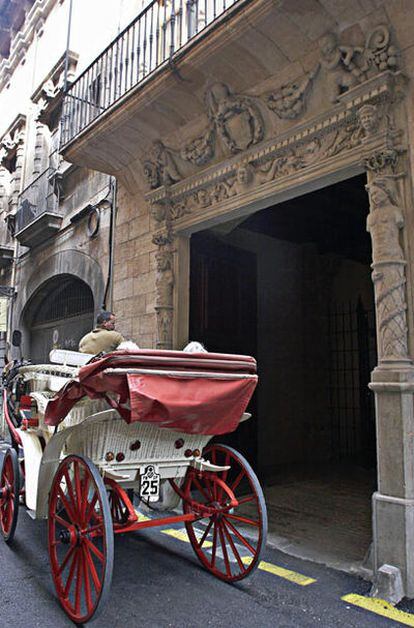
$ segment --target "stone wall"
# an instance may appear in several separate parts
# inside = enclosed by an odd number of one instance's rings
[[[131,196],[123,186],[119,185],[117,197],[116,236],[116,244],[114,264],[113,299],[113,309],[118,319],[118,329],[125,337],[134,341],[141,347],[155,348],[156,340],[155,288],[156,274],[155,253],[157,248],[152,241],[152,233],[150,227],[150,216],[148,208],[143,197],[139,195]]]

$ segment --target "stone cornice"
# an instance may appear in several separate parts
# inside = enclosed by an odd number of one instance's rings
[[[38,109],[37,120],[49,126],[51,117],[56,109],[63,101],[63,95],[65,75],[64,70],[65,70],[66,52],[48,73],[44,78],[31,97],[32,102],[36,104]],[[77,63],[79,57],[75,52],[68,51],[67,82],[70,83],[74,80]]]
[[[58,0],[37,0],[31,8],[27,16],[22,30],[17,33],[11,43],[11,48],[9,57],[0,63],[0,91],[8,81],[16,68],[21,62],[25,56],[27,50],[33,40],[36,33],[40,33],[43,28],[44,22],[54,6],[57,4]]]

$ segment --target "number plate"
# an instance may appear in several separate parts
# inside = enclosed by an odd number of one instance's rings
[[[140,471],[141,478],[140,485],[140,497],[145,501],[155,502],[159,500],[160,482],[160,475],[158,471],[158,467],[154,465],[148,465],[144,468],[141,468]]]

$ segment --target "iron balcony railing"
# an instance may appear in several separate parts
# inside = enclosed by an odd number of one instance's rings
[[[116,38],[79,77],[71,86],[66,94],[63,107],[60,146],[67,144],[93,121],[130,90],[146,78],[159,67],[173,58],[180,49],[204,29],[240,0],[153,0],[124,31],[119,34]]]
[[[56,213],[60,213],[58,206],[58,201],[56,193],[54,176],[56,172],[54,168],[49,167],[30,183],[19,196],[19,205],[16,213],[14,230],[15,234],[19,233],[32,222],[46,212]]]

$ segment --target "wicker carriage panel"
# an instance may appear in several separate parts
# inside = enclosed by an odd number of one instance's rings
[[[166,429],[161,429],[151,424],[139,423],[128,424],[120,418],[114,418],[105,421],[93,423],[87,423],[78,430],[71,434],[67,442],[67,453],[76,453],[86,455],[96,464],[107,464],[105,457],[108,452],[112,452],[116,458],[117,453],[123,453],[125,457],[122,463],[136,463],[138,467],[140,462],[147,461],[155,462],[160,461],[173,461],[185,459],[184,452],[188,449],[202,449],[212,436],[182,433]],[[141,442],[139,449],[131,450],[131,445],[136,445],[137,441]],[[175,443],[180,440],[184,442],[179,449]]]

